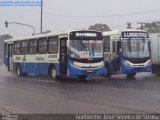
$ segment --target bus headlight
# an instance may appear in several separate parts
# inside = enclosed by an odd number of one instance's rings
[[[75,62],[74,62],[70,64],[72,65],[71,66],[75,68],[79,67],[75,64]]]
[[[152,64],[151,61],[152,60],[148,60],[146,63],[146,66],[148,66]]]
[[[124,65],[128,67],[131,67],[130,63],[128,61],[124,61]]]

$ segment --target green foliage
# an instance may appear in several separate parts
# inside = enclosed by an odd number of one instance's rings
[[[94,24],[96,25],[90,25],[88,29],[89,30],[97,30],[102,32],[107,31],[111,31],[110,27],[107,26],[109,25],[98,23]]]
[[[155,33],[160,32],[160,22],[154,22],[150,23],[146,23],[144,26],[145,30],[151,33]]]

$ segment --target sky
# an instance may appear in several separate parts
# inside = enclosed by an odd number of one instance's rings
[[[65,31],[73,29],[87,29],[91,25],[98,23],[106,24],[113,30],[122,29],[126,29],[126,22],[131,22],[133,29],[138,27],[137,22],[149,22],[160,21],[160,0],[43,0],[44,4],[43,9],[43,31],[50,30],[53,32]],[[12,22],[18,22],[31,25],[35,27],[36,33],[40,33],[40,7],[32,6],[28,7],[24,6],[0,6],[0,35],[9,34],[15,37],[25,36],[33,34],[33,30],[29,27],[13,24],[9,24],[7,29],[4,23],[5,21]],[[5,1],[41,1],[39,0],[0,0],[0,2]],[[133,13],[140,13],[138,14],[131,14]],[[129,13],[131,15],[125,15]]]

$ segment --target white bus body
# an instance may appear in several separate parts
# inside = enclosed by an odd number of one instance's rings
[[[98,75],[103,75],[105,71],[103,59],[103,36],[101,32],[95,31],[69,31],[67,32],[54,33],[42,34],[28,37],[6,40],[5,41],[5,45],[4,62],[8,68],[9,71],[16,71],[18,76],[23,76],[29,73],[45,74],[49,74],[54,80],[62,76],[77,76],[80,78],[86,78],[89,74]]]
[[[115,31],[111,31],[103,32],[104,40],[104,55],[105,65],[107,69],[107,77],[110,77],[112,73],[113,74],[121,73],[123,74],[127,74],[127,76],[133,78],[136,74],[138,72],[149,72],[151,71],[150,52],[150,40],[147,32],[146,31],[138,30],[117,30]]]
[[[158,75],[159,74],[160,76],[160,33],[150,33],[151,43],[151,50],[152,54],[151,58],[152,64],[152,72]]]

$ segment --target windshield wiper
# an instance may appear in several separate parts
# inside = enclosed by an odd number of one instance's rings
[[[89,44],[89,53],[90,57],[93,57],[94,55],[94,49],[93,44]]]
[[[145,41],[145,39],[143,39],[143,53],[144,53]]]
[[[131,39],[129,39],[128,44],[130,54],[131,56]]]

